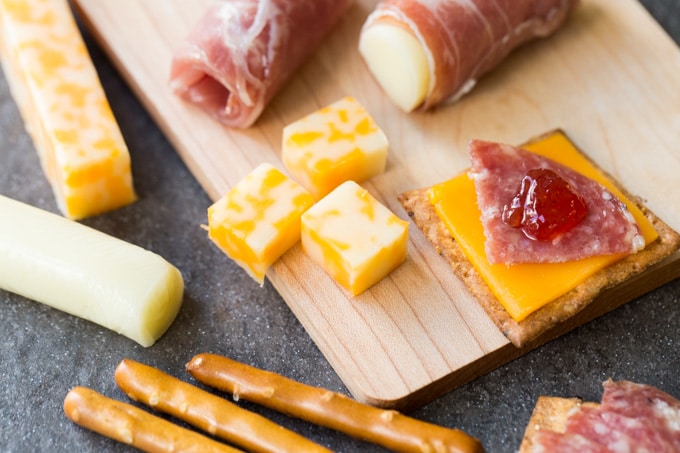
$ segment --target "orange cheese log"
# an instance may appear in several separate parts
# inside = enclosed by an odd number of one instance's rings
[[[74,387],[67,395],[64,402],[64,411],[69,419],[81,426],[118,441],[147,452],[184,452],[209,453],[213,452],[232,453],[240,451],[148,413],[134,406],[108,398],[91,389],[83,387]]]
[[[199,381],[207,385],[232,394],[235,399],[243,399],[322,426],[346,433],[351,436],[371,442],[396,451],[409,452],[455,452],[462,453],[482,452],[483,448],[478,440],[459,430],[446,428],[411,418],[393,410],[384,410],[355,401],[341,394],[303,384],[274,373],[255,368],[218,355],[204,353],[196,356],[187,364],[187,371]]]
[[[94,66],[66,0],[1,0],[0,5],[0,50],[5,74],[28,131],[34,142],[45,174],[52,187],[58,206],[65,216],[76,219],[92,216],[124,206],[136,200],[136,195],[133,187],[129,152],[110,107]]]
[[[115,374],[116,383],[133,400],[144,403],[152,408],[176,417],[212,435],[223,439],[248,451],[259,452],[330,452],[327,449],[263,417],[234,405],[228,401],[164,373],[152,367],[127,359],[118,364]]]

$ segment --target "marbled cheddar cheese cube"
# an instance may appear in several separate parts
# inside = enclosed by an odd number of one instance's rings
[[[349,180],[360,182],[383,172],[386,164],[388,145],[386,136],[366,110],[353,97],[346,97],[286,126],[283,131],[282,158],[284,165],[291,175],[319,200],[343,182]]]
[[[312,195],[290,178],[268,163],[263,163],[232,188],[226,195],[208,208],[209,238],[254,279],[262,285],[267,270],[278,258],[300,240],[300,220],[302,213],[314,203]]]
[[[133,188],[129,152],[108,103],[96,72],[66,0],[0,0],[0,46],[4,71],[27,128],[36,146],[44,172],[52,187],[59,207],[66,217],[78,219],[102,213],[132,203],[137,198]]]
[[[354,296],[359,294],[386,276],[406,259],[408,232],[407,222],[398,217],[354,181],[347,181],[338,187],[303,214],[301,240],[303,249],[308,256],[322,266],[325,271],[344,287]]]

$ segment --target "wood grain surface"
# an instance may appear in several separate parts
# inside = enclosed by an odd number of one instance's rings
[[[460,102],[425,113],[403,114],[385,97],[370,76],[356,49],[361,24],[378,1],[358,0],[321,47],[272,102],[255,126],[246,130],[228,130],[171,94],[167,83],[172,51],[178,46],[210,1],[150,0],[74,0],[76,9],[213,201],[261,162],[267,161],[281,168],[280,147],[282,126],[346,95],[353,95],[368,109],[388,136],[391,145],[386,172],[363,185],[402,218],[408,218],[396,199],[397,193],[443,181],[468,166],[466,143],[474,137],[517,144],[553,128],[563,128],[580,148],[627,187],[676,230],[680,230],[680,211],[673,197],[680,187],[680,51],[636,0],[585,0],[563,29],[554,36],[519,49]],[[421,234],[411,224],[408,260],[387,278],[358,297],[351,298],[303,254],[299,246],[287,253],[267,275],[356,399],[380,406],[410,409],[420,405],[680,275],[678,253],[646,274],[606,293],[582,313],[523,350],[513,347],[492,323]],[[196,228],[206,219],[196,219]]]

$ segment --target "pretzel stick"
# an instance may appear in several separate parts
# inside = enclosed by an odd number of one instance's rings
[[[104,396],[93,390],[83,387],[75,387],[66,395],[64,403],[64,410],[67,416],[75,423],[105,436],[147,452],[184,452],[207,453],[212,452],[235,453],[240,451],[194,432],[176,425],[129,404],[120,402]]]
[[[290,431],[266,418],[241,408],[220,397],[216,396],[197,387],[177,379],[154,368],[125,358],[117,367],[115,373],[115,380],[119,387],[132,399],[144,403],[152,408],[176,417],[210,434],[221,438],[248,451],[259,452],[298,452],[331,453],[327,449],[294,432]]]
[[[218,355],[204,353],[196,356],[187,364],[187,371],[197,380],[211,387],[233,394],[234,399],[244,399],[313,423],[342,432],[354,437],[371,442],[396,451],[411,452],[442,452],[473,453],[482,452],[483,448],[478,440],[459,430],[446,428],[411,418],[393,410],[383,410],[355,401],[341,394],[303,384],[274,373],[255,368]]]

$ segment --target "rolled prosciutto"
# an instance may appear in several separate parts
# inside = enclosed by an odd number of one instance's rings
[[[361,31],[359,50],[374,77],[391,99],[403,110],[428,109],[441,103],[455,101],[470,91],[480,77],[498,65],[513,50],[530,40],[549,36],[563,24],[569,13],[578,4],[578,0],[383,0],[368,17]]]
[[[244,128],[251,126],[258,118],[268,103],[302,63],[312,54],[350,5],[353,0],[221,0],[207,10],[186,39],[183,45],[175,51],[171,65],[170,86],[175,94],[199,106],[220,122],[229,127]]]

